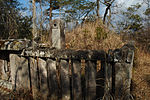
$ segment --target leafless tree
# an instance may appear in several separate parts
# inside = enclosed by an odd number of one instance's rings
[[[99,18],[100,17],[99,10],[100,6],[99,5],[100,0],[97,0],[97,8],[96,13],[97,11],[97,17]]]
[[[33,19],[32,17],[33,24],[32,28],[33,28],[32,33],[33,39],[32,37],[33,41],[33,45],[32,43],[34,49],[34,39],[37,38],[37,34],[36,25],[36,9],[35,0],[32,0],[32,8],[33,6],[32,11]]]
[[[106,8],[103,19],[103,22],[105,25],[106,17],[109,11],[109,21],[111,17],[111,7],[113,3],[115,0],[103,0],[105,1],[100,3],[102,3],[107,6],[106,7]]]

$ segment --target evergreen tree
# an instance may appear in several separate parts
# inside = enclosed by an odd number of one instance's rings
[[[144,2],[147,6],[146,11],[145,9],[144,15],[147,17],[145,19],[147,28],[150,30],[149,27],[150,29],[150,0],[144,0]]]
[[[24,38],[24,36],[26,37],[30,37],[30,25],[31,25],[29,21],[31,20],[29,19],[31,18],[27,17],[21,15],[22,10],[20,6],[20,3],[16,0],[0,0],[0,27],[1,30],[0,35],[1,38],[6,38],[4,39],[11,38]]]
[[[121,30],[126,31],[129,33],[133,33],[138,32],[141,28],[142,30],[143,24],[142,25],[143,18],[137,13],[139,9],[141,6],[140,4],[135,4],[137,5],[132,5],[132,6],[127,8],[127,11],[123,12],[122,11],[122,16],[123,18],[121,22],[120,20],[118,24],[121,29]]]
[[[82,20],[83,23],[85,20],[95,8],[96,6],[96,2],[94,2],[90,0],[75,0],[71,2],[71,6],[70,4],[65,12],[66,12],[66,15],[67,19],[76,20]]]

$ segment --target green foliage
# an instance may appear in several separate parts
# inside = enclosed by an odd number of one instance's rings
[[[132,5],[132,6],[127,8],[127,11],[134,13],[136,11],[141,7],[141,4],[137,3],[136,5]]]
[[[85,17],[87,17],[89,15],[92,10],[94,10],[95,6],[96,6],[95,2],[84,0],[76,0],[72,1],[70,0],[70,4],[67,6],[65,6],[66,10],[65,11],[66,15],[64,16],[66,17],[70,20],[76,20],[83,19],[84,21]]]
[[[31,33],[32,29],[31,27],[32,23],[32,17],[30,16],[26,16],[24,17],[23,17],[19,19],[20,23],[19,24],[18,31],[19,35],[18,38],[25,38],[32,39],[32,31]]]
[[[122,29],[127,31],[131,33],[138,32],[141,28],[142,30],[143,25],[142,24],[143,18],[137,13],[139,9],[141,6],[138,2],[136,5],[132,5],[132,6],[127,8],[127,11],[123,12],[122,11],[122,15],[124,19],[124,20],[119,22],[119,27],[123,28]]]
[[[150,8],[147,8],[145,12],[143,13],[148,16],[149,14],[150,16]]]
[[[53,12],[52,15],[53,18],[60,16],[61,16],[61,18],[65,19],[65,21],[69,22],[73,20],[84,20],[89,14],[90,16],[90,12],[94,10],[95,10],[96,5],[95,1],[88,0],[36,0],[37,3],[40,3],[42,1],[42,5],[44,3],[48,6],[49,6],[44,12],[47,17],[48,20],[49,18],[49,16],[51,12]],[[54,11],[50,11],[50,7],[54,8],[52,10]]]

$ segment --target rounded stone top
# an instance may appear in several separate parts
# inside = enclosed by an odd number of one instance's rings
[[[51,25],[52,29],[64,29],[65,27],[65,21],[61,19],[54,19],[53,21],[52,19]]]

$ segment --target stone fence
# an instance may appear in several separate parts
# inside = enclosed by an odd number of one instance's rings
[[[22,88],[30,89],[34,97],[36,96],[37,92],[41,92],[45,99],[49,98],[53,100],[58,99],[67,100],[71,99],[72,100],[82,99],[87,100],[95,100],[99,98],[105,98],[106,100],[111,98],[115,98],[115,100],[127,100],[131,97],[130,92],[130,88],[132,75],[132,71],[134,55],[134,46],[128,44],[119,49],[113,50],[115,51],[109,50],[107,54],[105,51],[87,50],[81,50],[75,51],[77,50],[46,48],[39,48],[35,50],[31,48],[26,48],[26,47],[18,49],[14,48],[6,48],[1,44],[6,44],[9,42],[2,40],[0,47],[0,63],[1,79],[8,81],[12,83],[12,90],[16,90]],[[15,42],[18,48],[22,41],[26,43],[25,40],[20,40],[21,41],[17,43],[15,39],[14,41],[8,45],[12,44],[14,45],[9,47],[15,47]]]

